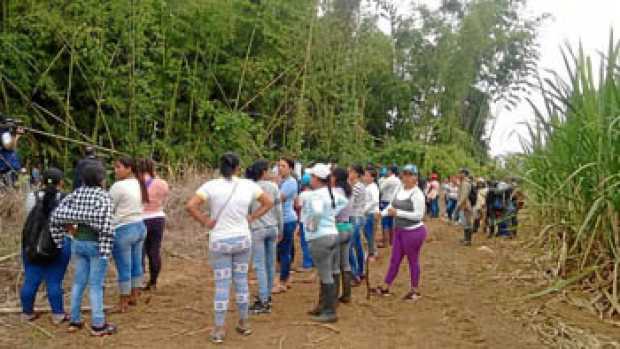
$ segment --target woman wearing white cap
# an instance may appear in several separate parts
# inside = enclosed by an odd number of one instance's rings
[[[319,315],[313,316],[313,320],[320,322],[333,322],[337,321],[336,311],[337,291],[333,275],[335,270],[335,256],[338,245],[338,232],[336,226],[336,215],[347,205],[348,201],[344,196],[333,192],[330,183],[331,172],[329,166],[319,163],[306,172],[311,175],[310,187],[314,190],[302,193],[302,219],[311,254],[319,275],[321,283],[319,299]]]
[[[382,211],[382,215],[393,217],[395,226],[393,247],[388,272],[383,286],[375,290],[381,295],[390,295],[389,289],[396,277],[403,258],[407,257],[409,264],[411,283],[410,291],[404,296],[404,300],[417,300],[420,296],[418,289],[420,274],[420,267],[419,258],[421,249],[427,235],[427,231],[422,220],[425,213],[425,197],[418,185],[418,173],[416,165],[406,165],[402,171],[402,185],[398,190],[391,203]]]

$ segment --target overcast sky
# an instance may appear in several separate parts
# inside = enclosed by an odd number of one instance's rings
[[[563,67],[560,51],[560,47],[567,41],[575,46],[582,40],[585,51],[593,56],[597,55],[601,51],[606,51],[608,47],[610,28],[614,28],[616,38],[620,38],[620,0],[529,0],[528,11],[532,14],[550,13],[552,17],[541,29],[539,40],[541,47],[541,53],[540,70],[551,69],[562,71]],[[519,138],[514,132],[525,132],[521,123],[531,121],[533,115],[528,104],[524,101],[517,109],[510,112],[498,107],[491,110],[499,111],[497,123],[491,139],[491,151],[493,155],[504,154],[521,150]],[[392,0],[398,4],[400,10],[404,13],[411,11],[411,3],[424,4],[431,6],[436,6],[442,1],[438,0]]]

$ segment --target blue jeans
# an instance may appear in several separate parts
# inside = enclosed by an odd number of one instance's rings
[[[38,289],[40,284],[44,279],[46,284],[48,301],[54,315],[64,314],[63,287],[63,281],[65,273],[71,257],[71,239],[65,237],[63,245],[59,255],[51,262],[47,264],[35,264],[29,261],[27,257],[22,254],[24,269],[24,282],[21,289],[20,295],[23,313],[30,315],[34,313],[34,305]]]
[[[146,234],[146,228],[142,220],[138,222],[121,226],[115,229],[115,239],[113,249],[113,255],[116,266],[118,276],[119,290],[121,295],[130,295],[132,288],[138,288],[142,287],[144,272],[143,273],[142,261],[143,247]]]
[[[216,326],[224,326],[226,315],[228,307],[231,279],[234,281],[237,307],[240,319],[248,319],[249,297],[248,276],[251,242],[248,237],[239,237],[237,238],[224,239],[210,243],[209,254],[209,260],[213,270],[216,288],[214,300],[215,320]]]
[[[108,259],[101,258],[98,248],[98,243],[94,241],[87,241],[75,240],[72,245],[72,258],[74,262],[75,269],[75,273],[71,296],[71,323],[81,323],[81,313],[80,308],[84,291],[87,285],[89,286],[89,296],[91,308],[91,323],[93,327],[100,327],[104,325],[105,321],[103,291],[104,281],[108,265]]]
[[[361,231],[365,221],[364,217],[350,217],[350,221],[353,225],[353,233],[350,244],[350,252],[349,259],[352,271],[355,276],[359,278],[364,275],[364,253],[361,236]]]
[[[434,218],[438,218],[439,216],[439,199],[437,196],[436,198],[430,201],[430,209],[431,217]]]
[[[382,217],[382,228],[384,232],[387,231],[391,231],[393,228],[394,222],[394,218],[389,216],[384,216],[386,217]],[[381,201],[380,204],[380,210],[383,211],[389,204],[389,202],[385,201]]]
[[[456,199],[448,199],[447,210],[448,218],[451,220],[456,220],[456,217],[454,217],[457,201]]]
[[[252,249],[253,263],[259,286],[259,298],[263,303],[268,302],[271,295],[275,273],[275,260],[277,240],[277,227],[269,227],[261,229],[255,230],[252,233]]]
[[[375,233],[374,229],[375,225],[375,218],[374,214],[367,214],[364,227],[364,233],[368,247],[369,255],[376,255],[375,238]]]
[[[280,265],[280,280],[284,282],[288,281],[290,274],[291,265],[292,261],[292,250],[294,238],[294,232],[297,226],[297,222],[290,222],[284,223],[283,232],[283,236],[282,240],[278,244],[277,249]]]
[[[314,265],[307,240],[306,241],[304,226],[300,223],[299,227],[300,231],[300,246],[301,244],[303,258],[302,263],[303,268],[304,268],[308,269],[313,267]]]

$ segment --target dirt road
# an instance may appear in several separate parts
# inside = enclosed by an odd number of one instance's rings
[[[614,345],[620,338],[612,326],[592,325],[594,318],[588,315],[561,315],[565,306],[544,300],[523,301],[519,298],[541,288],[542,284],[535,271],[531,269],[532,259],[519,241],[491,240],[478,236],[474,247],[468,248],[458,246],[459,231],[453,226],[437,220],[429,223],[429,239],[423,248],[421,291],[424,297],[416,303],[402,302],[399,297],[408,290],[408,267],[404,263],[394,288],[395,297],[365,299],[365,287],[355,288],[353,304],[339,306],[339,322],[328,328],[309,323],[305,311],[313,305],[317,291],[317,284],[301,282],[310,274],[295,273],[293,289],[282,295],[274,296],[274,313],[252,318],[255,334],[244,339],[230,330],[224,348],[523,348],[535,348],[579,343],[573,338],[563,342],[553,339],[553,332],[564,324],[564,335],[599,333],[605,338],[594,343]],[[100,339],[89,337],[86,329],[76,334],[68,334],[65,327],[54,327],[46,315],[35,323],[39,328],[19,322],[17,315],[0,316],[0,347],[49,348],[107,347],[122,348],[199,348],[212,347],[207,338],[212,322],[212,302],[213,286],[210,270],[201,243],[195,242],[184,246],[194,246],[193,254],[168,253],[158,293],[143,298],[140,305],[127,314],[110,316],[110,320],[120,327],[117,335]],[[379,284],[387,268],[388,251],[383,248],[381,258],[370,267],[372,284]],[[165,250],[172,251],[179,246],[174,237],[178,232],[170,230]],[[111,305],[116,299],[115,288],[112,283],[105,302]],[[231,330],[236,319],[234,312],[229,312],[228,325]],[[562,316],[570,316],[572,327],[568,323]],[[38,304],[46,305],[43,298]]]

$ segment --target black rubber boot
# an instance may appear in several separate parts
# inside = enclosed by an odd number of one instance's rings
[[[336,290],[337,298],[340,294],[341,286],[341,278],[343,274],[341,273],[336,273],[338,274],[333,274],[334,283],[336,286]]]
[[[464,246],[471,246],[472,234],[472,230],[470,229],[464,229],[464,237],[462,241],[461,239],[461,244]]]
[[[319,298],[318,302],[315,307],[307,312],[308,315],[317,316],[321,314],[323,307],[324,309],[325,295],[325,291],[322,284],[321,283],[321,287],[319,289]]]
[[[347,271],[342,274],[343,276],[343,290],[342,295],[339,299],[339,301],[346,304],[351,302],[351,291],[353,275],[351,271]]]
[[[336,304],[338,300],[336,292],[336,286],[333,282],[332,284],[321,284],[324,294],[324,304],[323,308],[321,312],[318,316],[313,316],[312,319],[314,321],[324,323],[332,323],[337,321],[336,308]]]

